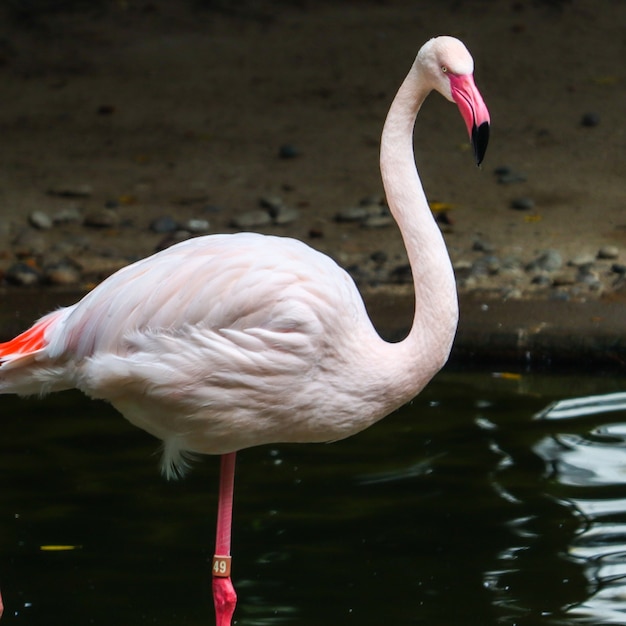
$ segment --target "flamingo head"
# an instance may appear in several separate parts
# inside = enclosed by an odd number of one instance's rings
[[[442,36],[430,40],[421,49],[417,57],[417,62],[426,69],[430,79],[432,88],[438,91],[449,100],[456,103],[465,122],[474,151],[475,158],[478,165],[482,162],[488,145],[490,120],[490,115],[482,97],[475,84],[473,76],[474,64],[472,57],[463,43],[454,37]]]

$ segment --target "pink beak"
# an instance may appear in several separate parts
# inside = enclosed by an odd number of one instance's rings
[[[478,165],[482,162],[488,145],[490,118],[488,110],[471,74],[461,75],[449,73],[452,97],[456,103],[465,122],[474,150],[475,157]]]

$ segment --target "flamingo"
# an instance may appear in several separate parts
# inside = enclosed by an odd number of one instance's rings
[[[489,137],[489,113],[473,78],[473,59],[461,41],[444,35],[424,43],[393,101],[382,132],[380,166],[389,207],[400,229],[413,273],[415,309],[412,328],[404,340],[392,344],[381,339],[369,319],[361,296],[350,276],[330,258],[295,239],[248,233],[210,235],[185,241],[128,266],[111,275],[76,304],[51,312],[13,340],[0,344],[0,393],[35,394],[77,388],[91,397],[109,401],[130,422],[162,440],[161,471],[168,479],[183,476],[195,454],[221,455],[217,527],[212,584],[217,626],[230,626],[237,599],[231,580],[231,528],[236,451],[252,446],[280,442],[326,442],[345,438],[366,428],[415,397],[445,363],[449,355],[459,318],[454,274],[440,230],[433,219],[416,169],[413,151],[413,129],[420,106],[433,89],[457,104],[470,136],[477,165],[483,160]]]

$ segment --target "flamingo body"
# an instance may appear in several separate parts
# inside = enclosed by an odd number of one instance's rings
[[[328,257],[295,240],[248,233],[200,237],[176,245],[116,272],[76,304],[49,314],[13,340],[0,345],[0,393],[38,393],[76,387],[92,397],[108,400],[130,421],[164,441],[162,470],[169,478],[185,472],[187,453],[222,454],[222,463],[213,590],[218,626],[230,626],[236,596],[229,576],[231,520],[235,450],[271,442],[314,442],[340,439],[364,429],[415,396],[447,360],[456,329],[458,314],[455,280],[443,238],[428,207],[413,156],[413,125],[423,101],[433,89],[458,105],[474,147],[477,163],[483,159],[488,139],[489,114],[473,79],[473,60],[463,43],[451,37],[438,37],[424,44],[392,103],[382,134],[380,164],[388,205],[400,228],[413,274],[416,307],[410,334],[400,343],[385,343],[373,328],[360,295],[349,275]]]
[[[185,241],[125,268],[108,278],[78,303],[45,316],[30,332],[32,342],[39,336],[41,346],[27,345],[25,353],[20,352],[21,337],[0,346],[0,391],[12,390],[23,394],[76,387],[92,397],[110,401],[130,421],[164,441],[163,469],[169,477],[184,470],[184,452],[220,454],[268,442],[328,441],[345,437],[365,428],[414,395],[426,381],[432,365],[420,377],[406,376],[406,368],[389,367],[384,356],[389,346],[377,336],[351,277],[328,257],[296,240],[245,233],[202,237]],[[442,359],[448,353],[455,326],[452,319],[442,350]]]

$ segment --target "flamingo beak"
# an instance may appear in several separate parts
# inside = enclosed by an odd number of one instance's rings
[[[449,73],[452,98],[456,103],[465,122],[472,144],[477,165],[480,165],[484,158],[488,143],[489,137],[490,116],[487,108],[471,74],[459,75]]]

